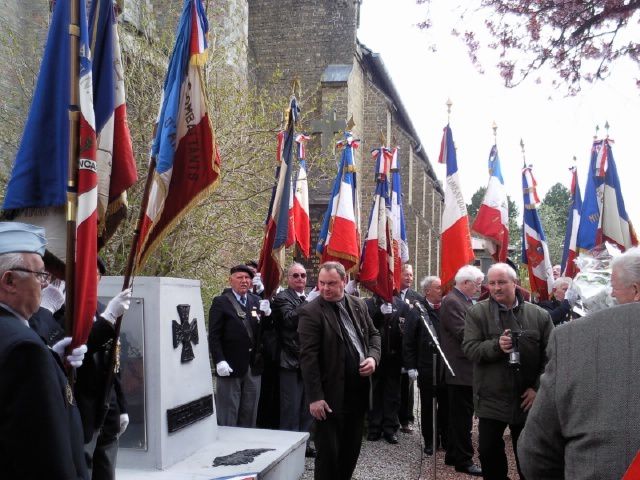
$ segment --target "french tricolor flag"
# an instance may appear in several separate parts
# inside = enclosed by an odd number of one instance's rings
[[[409,251],[407,239],[405,219],[403,205],[400,166],[398,158],[398,146],[392,150],[391,171],[391,213],[393,233],[394,251],[394,281],[395,287],[399,290],[401,281],[400,277],[402,264],[406,263],[409,259]]]
[[[488,164],[490,177],[484,197],[475,219],[471,227],[472,231],[485,239],[485,247],[497,262],[505,262],[507,257],[509,240],[508,219],[508,207],[507,196],[501,171],[500,162],[496,145],[493,145],[490,152]]]
[[[360,252],[359,217],[359,211],[357,189],[357,182],[354,151],[359,145],[359,141],[352,136],[351,132],[346,131],[343,139],[336,146],[341,149],[342,153],[337,175],[333,185],[331,196],[322,222],[316,251],[322,262],[333,260],[341,263],[347,271],[353,270],[358,264]]]
[[[552,264],[544,231],[538,213],[537,206],[540,202],[537,192],[535,179],[532,175],[532,166],[525,166],[522,171],[523,202],[524,206],[522,260],[528,267],[531,291],[537,293],[537,301],[545,301],[549,299],[553,286]]]
[[[202,69],[206,59],[208,23],[201,0],[186,0],[182,11],[174,50],[172,54],[165,82],[152,153],[156,166],[137,248],[137,269],[139,270],[150,254],[171,229],[192,207],[212,190],[219,176],[220,168],[220,159],[207,109],[205,86]]]
[[[451,129],[448,124],[444,129],[439,159],[439,163],[446,163],[446,184],[444,206],[441,224],[441,271],[440,276],[443,286],[452,283],[458,270],[463,266],[473,261],[475,257],[473,252],[469,227],[468,216],[458,173],[457,157]]]
[[[571,167],[572,174],[571,189],[571,200],[572,198],[571,208],[568,213],[567,226],[564,243],[563,255],[561,267],[562,275],[573,278],[579,272],[575,262],[578,252],[577,241],[578,229],[580,222],[580,214],[582,207],[582,201],[581,194],[578,182],[577,171],[577,167]]]
[[[391,205],[389,194],[388,178],[390,169],[391,152],[383,146],[373,152],[376,163],[376,189],[374,195],[372,208],[370,216],[367,237],[363,246],[358,280],[365,288],[378,295],[387,302],[392,302],[394,293],[394,257],[391,218]]]
[[[294,184],[294,191],[292,208],[295,237],[295,241],[300,251],[305,258],[309,258],[311,245],[310,246],[311,231],[309,209],[309,198],[305,147],[305,143],[311,138],[303,134],[298,134],[295,140],[298,145],[299,168],[297,174]]]

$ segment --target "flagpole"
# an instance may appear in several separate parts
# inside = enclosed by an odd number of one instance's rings
[[[66,223],[67,230],[66,235],[65,290],[65,331],[67,336],[72,336],[75,317],[75,267],[77,199],[77,184],[79,145],[79,118],[80,114],[79,101],[79,38],[80,34],[79,21],[79,0],[70,0],[70,22],[69,26],[70,44],[70,61],[69,65],[70,71],[69,112],[69,136],[67,184]]]
[[[122,290],[130,288],[137,258],[137,245],[139,241],[142,228],[148,205],[150,193],[156,168],[156,159],[153,155],[150,160],[146,182],[140,208],[137,225],[133,236],[125,270]],[[118,349],[123,316],[121,315],[116,320],[114,326],[114,335],[108,356],[109,362],[105,383],[102,415],[100,419],[100,426],[104,421],[107,413],[109,409],[111,389],[115,376],[119,358]]]

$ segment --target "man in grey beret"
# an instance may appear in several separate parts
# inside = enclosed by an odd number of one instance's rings
[[[63,480],[88,478],[83,452],[82,429],[72,390],[65,376],[61,359],[71,340],[68,336],[49,349],[38,335],[29,328],[28,320],[40,307],[41,289],[47,286],[50,275],[44,269],[43,256],[46,244],[43,228],[15,222],[0,222],[0,462],[3,478]],[[74,366],[80,366],[86,346],[76,349],[63,360]]]

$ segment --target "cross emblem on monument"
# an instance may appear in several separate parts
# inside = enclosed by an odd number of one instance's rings
[[[181,357],[181,363],[186,363],[194,359],[195,357],[193,350],[192,344],[198,344],[199,340],[197,326],[197,319],[194,318],[192,322],[189,322],[190,305],[186,304],[177,305],[177,309],[180,320],[180,323],[174,320],[172,321],[173,343],[174,350],[181,342],[183,347]]]
[[[323,119],[314,120],[311,125],[312,130],[312,134],[321,133],[321,145],[323,150],[326,150],[335,134],[338,133],[346,128],[346,122],[344,119],[338,120],[336,118],[336,110],[327,113]]]

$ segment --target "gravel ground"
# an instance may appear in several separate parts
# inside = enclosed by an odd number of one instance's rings
[[[423,454],[423,446],[419,424],[415,423],[413,434],[398,433],[399,444],[393,446],[382,439],[373,443],[363,438],[362,448],[356,470],[353,476],[353,480],[428,480],[433,479],[433,457]],[[455,471],[453,467],[444,465],[444,451],[439,449],[436,453],[436,478],[442,480],[451,480],[455,479],[468,480],[480,477],[473,477]],[[513,480],[519,479],[515,465],[515,459],[512,449],[508,428],[504,436],[509,464],[509,477]],[[303,480],[312,480],[314,467],[313,459],[307,459]],[[474,447],[477,453],[477,421],[474,421],[473,438]],[[419,402],[416,396],[416,411],[415,418],[419,420]],[[475,463],[479,464],[476,453]]]

